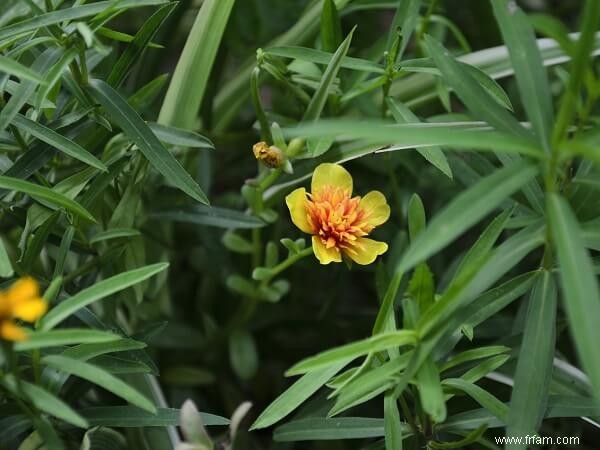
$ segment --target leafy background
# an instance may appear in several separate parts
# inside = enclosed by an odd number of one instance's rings
[[[52,307],[27,341],[3,352],[0,442],[7,448],[170,448],[178,442],[179,407],[189,398],[210,415],[201,416],[216,444],[238,449],[267,448],[495,448],[494,435],[580,436],[579,448],[597,448],[599,411],[593,398],[600,390],[600,361],[596,347],[600,304],[593,253],[599,249],[598,152],[596,61],[587,57],[600,46],[596,37],[600,16],[594,1],[518,1],[525,14],[501,15],[512,1],[332,1],[271,0],[74,2],[5,0],[0,7],[0,87],[3,92],[0,141],[0,275],[6,288],[18,275],[31,274],[39,280]],[[320,265],[308,256],[263,284],[255,268],[276,267],[294,257],[298,230],[292,226],[283,198],[319,161],[346,161],[358,194],[381,189],[392,207],[392,217],[375,235],[390,244],[390,252],[373,266]],[[258,165],[250,149],[261,138],[285,148],[295,136],[309,141],[302,154],[290,156],[293,174]],[[386,331],[389,342],[374,336],[362,352],[351,346],[299,364],[296,372],[317,381],[291,392],[285,372],[304,358]],[[226,420],[246,400],[253,405],[231,443]],[[190,411],[185,438],[199,449],[211,447]],[[333,378],[349,354],[362,358],[360,371]],[[398,349],[410,357],[413,346],[425,354],[419,364],[397,363]],[[329,420],[326,413],[358,395],[358,405]],[[532,32],[557,40],[537,52]],[[444,122],[437,130],[419,124],[389,128],[392,122]],[[479,69],[475,72],[446,54],[440,44]],[[95,12],[69,19],[70,12],[100,4]],[[582,31],[584,39],[572,41],[565,33]],[[323,104],[306,117],[311,99]],[[401,364],[385,376],[375,369]],[[289,417],[276,408],[283,404],[295,411]],[[52,23],[35,22],[57,12]],[[510,55],[491,48],[506,44]],[[337,398],[326,398],[337,387]]]

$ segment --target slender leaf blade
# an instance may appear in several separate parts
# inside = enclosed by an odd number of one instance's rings
[[[554,359],[556,307],[557,295],[553,275],[547,271],[543,271],[538,278],[530,297],[525,322],[525,329],[516,370],[507,421],[506,436],[523,436],[537,433],[546,409],[550,383],[552,376],[552,364]],[[507,443],[507,449],[515,450],[525,449],[526,445],[514,443]]]
[[[109,85],[102,80],[94,79],[91,83],[93,93],[115,123],[119,124],[125,133],[136,145],[150,163],[168,180],[188,195],[201,203],[208,204],[208,199],[198,184],[163,145],[135,110],[127,103],[123,97]]]
[[[177,126],[186,129],[193,129],[203,99],[208,81],[219,46],[235,0],[206,0],[202,4],[192,28],[190,32],[170,83],[160,112],[158,120],[159,124]]]
[[[514,165],[500,169],[480,181],[453,199],[447,207],[431,220],[427,228],[414,241],[398,263],[397,272],[405,272],[444,247],[494,209],[505,199],[535,177],[538,171],[536,167],[524,161],[522,161]]]
[[[330,89],[341,67],[342,61],[348,51],[354,30],[352,30],[340,45],[332,57],[306,110],[303,116],[303,121],[314,121],[319,118],[327,100]]]
[[[526,16],[513,0],[493,0],[491,3],[505,43],[508,49],[511,61],[515,71],[515,76],[524,108],[532,124],[533,130],[545,151],[550,152],[550,140],[554,115],[552,103],[552,97],[549,86],[548,79],[539,50],[536,44],[535,33]]]
[[[13,190],[24,193],[34,198],[44,200],[53,206],[59,208],[64,208],[68,211],[80,217],[93,222],[97,222],[89,211],[73,200],[51,189],[30,182],[15,178],[0,175],[0,189],[6,189]]]
[[[156,412],[156,408],[153,403],[139,392],[120,379],[96,365],[62,355],[49,355],[42,358],[43,363],[58,370],[74,375],[87,380],[107,390],[144,410],[154,413]]]
[[[253,430],[265,428],[283,419],[312,395],[333,377],[338,372],[346,365],[348,361],[344,361],[319,370],[316,370],[306,374],[299,379],[276,399],[263,411],[249,429]]]
[[[96,301],[139,283],[151,277],[164,270],[168,267],[168,263],[158,263],[121,273],[101,281],[93,285],[78,292],[78,293],[62,302],[49,311],[40,321],[40,329],[45,330],[50,330],[74,313],[80,309]]]
[[[78,144],[75,142],[63,136],[51,129],[29,119],[21,114],[16,114],[12,122],[15,126],[68,155],[89,165],[103,171],[108,171],[106,165]]]
[[[547,212],[550,223],[551,233],[560,269],[561,291],[570,325],[570,330],[576,345],[579,357],[590,380],[596,400],[600,402],[600,354],[597,350],[597,328],[600,321],[600,294],[591,259],[585,249],[580,233],[580,228],[576,218],[566,200],[558,194],[550,193],[547,197]]]

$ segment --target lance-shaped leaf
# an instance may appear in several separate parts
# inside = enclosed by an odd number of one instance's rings
[[[126,101],[120,94],[104,81],[95,79],[91,81],[92,91],[95,96],[102,105],[113,122],[121,127],[125,133],[136,145],[152,166],[164,176],[168,181],[199,202],[208,204],[208,199],[198,184],[164,146],[139,115]]]

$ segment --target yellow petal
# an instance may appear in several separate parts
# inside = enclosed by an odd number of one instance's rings
[[[325,244],[323,244],[320,238],[316,236],[312,236],[312,245],[314,253],[317,258],[321,264],[325,265],[334,262],[341,262],[341,255],[339,250],[337,247],[327,248]]]
[[[34,322],[45,313],[47,309],[47,305],[45,301],[41,298],[35,298],[18,304],[13,307],[12,314],[13,317],[18,318],[27,322]]]
[[[312,233],[311,227],[308,221],[306,207],[307,197],[305,188],[298,188],[286,196],[286,203],[289,209],[292,221],[300,230],[306,233]]]
[[[344,248],[344,253],[355,262],[360,265],[367,265],[373,263],[378,256],[386,252],[389,246],[385,242],[381,242],[366,238],[359,238],[353,242],[351,246]]]
[[[12,322],[8,320],[0,322],[0,337],[5,340],[12,341],[21,341],[27,339],[27,335],[23,329]]]
[[[390,213],[390,208],[384,195],[378,191],[372,191],[360,199],[360,207],[365,213],[365,222],[374,227],[383,224],[389,219]]]
[[[9,304],[14,305],[18,304],[18,303],[39,297],[39,288],[37,283],[32,277],[23,277],[17,281],[6,291],[5,296]]]
[[[311,186],[311,190],[313,194],[322,189],[322,187],[328,185],[341,188],[347,191],[350,196],[353,188],[353,181],[351,176],[348,171],[338,164],[328,163],[321,163],[314,171]]]
[[[0,292],[0,317],[5,317],[10,316],[10,312],[13,306],[9,304],[9,300],[7,296],[6,296],[4,292]]]

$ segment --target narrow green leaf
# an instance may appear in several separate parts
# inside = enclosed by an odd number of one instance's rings
[[[451,179],[453,178],[452,171],[444,154],[441,148],[433,145],[432,147],[422,148],[415,149],[428,161],[434,166]],[[389,109],[397,123],[418,123],[420,122],[417,116],[408,108],[393,98],[388,97],[387,102]]]
[[[525,328],[514,380],[506,431],[506,436],[522,436],[536,434],[543,418],[546,407],[552,373],[556,332],[555,328],[557,295],[553,275],[547,271],[543,271],[538,278],[530,297],[525,320]],[[527,445],[509,443],[506,448],[514,450],[525,449]]]
[[[91,166],[103,171],[108,171],[107,166],[78,144],[59,134],[53,130],[29,119],[22,115],[18,114],[13,119],[12,123],[17,127],[66,154]]]
[[[531,137],[529,131],[522,127],[515,117],[499,105],[460,63],[450,56],[448,51],[438,42],[429,36],[425,36],[425,41],[428,51],[444,77],[445,82],[451,87],[474,115],[483,119],[495,128],[527,139]]]
[[[455,273],[446,290],[452,289],[453,285],[469,273],[471,273],[482,264],[496,242],[507,223],[512,211],[510,210],[505,210],[490,223],[462,259]]]
[[[538,274],[537,272],[530,272],[518,276],[484,293],[464,310],[465,324],[471,327],[475,327],[494,315],[512,302],[528,292],[533,282]]]
[[[333,0],[324,0],[323,2],[321,18],[321,41],[323,50],[327,52],[333,52],[338,48],[342,41],[342,32],[341,23],[337,8]]]
[[[305,359],[296,364],[286,372],[286,376],[301,374],[323,368],[344,361],[348,362],[354,359],[372,352],[379,352],[390,348],[416,344],[416,335],[414,331],[410,330],[399,330],[390,332],[377,334],[371,337],[345,345],[326,351]]]
[[[165,4],[169,0],[120,0],[117,4],[112,0],[107,0],[85,5],[62,9],[35,16],[1,28],[0,31],[0,42],[18,35],[52,25],[67,21],[76,20],[95,15],[114,7],[119,10],[126,10],[137,7]]]
[[[172,145],[190,148],[205,148],[214,149],[214,144],[207,138],[199,134],[194,132],[173,127],[166,126],[155,123],[148,123],[148,125],[152,131],[162,142]]]
[[[453,199],[447,207],[432,219],[425,231],[419,235],[399,261],[396,272],[405,272],[444,247],[494,209],[504,200],[534,177],[537,173],[537,167],[523,161],[512,166],[500,169],[480,181]]]
[[[431,146],[443,146],[447,148],[457,148],[461,150],[490,151],[516,153],[540,158],[544,155],[534,142],[508,133],[489,130],[482,127],[481,123],[454,124],[450,123],[428,123],[391,125],[387,122],[363,120],[339,120],[324,119],[308,124],[301,124],[293,128],[285,130],[288,135],[302,137],[338,137],[345,140],[352,139],[360,139],[367,143],[384,145],[385,147],[364,149],[356,156],[350,158],[382,152]]]
[[[459,61],[458,62],[464,70],[471,74],[474,79],[489,93],[496,102],[509,111],[513,111],[513,107],[510,99],[500,84],[484,71],[478,67]],[[438,76],[442,75],[432,58],[420,58],[416,59],[403,61],[400,69],[408,72],[427,73]]]
[[[33,265],[39,258],[51,232],[58,221],[60,214],[57,210],[49,214],[48,218],[43,222],[29,241],[21,259],[24,268],[27,273],[31,273],[32,271]]]
[[[556,41],[564,52],[569,55],[573,55],[575,51],[575,46],[573,41],[569,37],[569,31],[566,25],[559,19],[548,14],[542,13],[533,13],[527,15],[528,20],[531,24],[535,31]]]
[[[73,296],[65,300],[49,311],[40,321],[40,328],[43,330],[49,330],[53,328],[72,314],[82,308],[96,301],[139,283],[163,271],[168,267],[168,263],[157,263],[140,268],[124,272],[99,282],[91,286],[80,291]]]
[[[333,53],[318,50],[306,47],[292,46],[282,46],[278,47],[271,47],[264,50],[265,54],[311,62],[319,64],[329,65],[333,57]],[[384,73],[385,69],[381,65],[369,60],[345,56],[341,61],[340,67],[346,69],[375,73]]]
[[[554,115],[552,101],[552,97],[549,86],[548,79],[536,41],[534,31],[526,16],[513,0],[493,0],[491,3],[512,63],[523,106],[531,122],[534,131],[544,150],[550,152],[550,138]]]
[[[440,370],[442,372],[467,362],[479,359],[483,359],[511,351],[510,347],[497,345],[493,346],[480,347],[462,352],[449,359],[441,366]]]
[[[104,81],[95,79],[91,81],[93,92],[98,100],[106,110],[111,119],[122,128],[125,133],[136,145],[146,158],[165,178],[194,199],[208,205],[208,199],[198,184],[186,171],[168,150],[164,147],[142,119],[116,91]]]
[[[43,444],[44,448],[47,450],[67,450],[64,444],[61,440],[51,421],[47,418],[43,416],[39,416],[32,420],[32,421],[37,431],[36,432],[41,442],[36,443],[35,445]],[[25,450],[20,448],[19,448],[19,450]]]
[[[585,249],[580,233],[580,228],[576,218],[566,200],[556,193],[549,193],[547,199],[547,209],[551,233],[559,264],[562,294],[570,325],[570,331],[574,339],[579,357],[590,380],[596,400],[600,402],[600,354],[597,350],[597,327],[600,322],[600,294],[591,259]]]
[[[415,193],[411,197],[409,201],[408,208],[408,223],[409,235],[412,241],[425,229],[426,225],[426,215],[424,206],[422,200],[419,195]]]
[[[43,108],[45,102],[49,101],[48,97],[50,93],[55,87],[63,75],[68,66],[76,56],[78,52],[76,48],[71,48],[63,53],[60,58],[48,71],[46,75],[46,84],[40,87],[35,97],[35,101],[34,103],[37,110]]]
[[[440,374],[435,362],[429,357],[421,366],[418,372],[417,377],[418,388],[422,406],[425,412],[429,414],[436,424],[445,421],[447,411],[440,381]]]
[[[8,278],[13,276],[14,270],[5,246],[4,240],[0,236],[0,278]]]
[[[140,236],[141,234],[138,230],[134,229],[126,228],[114,228],[98,233],[90,239],[89,243],[93,244],[104,241],[109,240],[127,237],[131,237]]]
[[[161,220],[212,226],[223,228],[258,228],[263,227],[267,224],[257,217],[251,216],[240,211],[216,207],[209,207],[201,205],[194,205],[196,206],[158,211],[151,214],[151,217]]]
[[[16,114],[29,102],[38,84],[36,81],[22,80],[11,94],[11,98],[3,106],[0,110],[0,131],[5,130],[7,126],[11,123]],[[44,52],[39,55],[33,63],[31,68],[38,73],[45,75],[60,54],[59,49],[51,48],[47,48]],[[5,28],[0,28],[0,36],[2,32]]]
[[[384,436],[384,423],[383,419],[371,418],[349,417],[342,418],[310,418],[300,419],[281,426],[276,429],[273,437],[276,442],[312,441],[329,440],[360,439],[380,437]]]
[[[68,329],[63,329],[47,331],[37,331],[29,333],[27,339],[16,343],[13,348],[17,351],[25,351],[44,348],[87,343],[106,343],[120,339],[120,336],[108,332],[90,329],[77,329],[72,328]]]
[[[389,393],[384,396],[384,424],[385,442],[386,450],[402,450],[403,446],[402,425],[396,399],[393,393]],[[332,421],[336,419],[328,419]]]
[[[342,61],[348,51],[354,30],[354,28],[344,40],[337,49],[323,74],[318,86],[303,116],[302,120],[308,122],[318,120],[327,100],[331,86],[337,75],[341,67]]]
[[[468,448],[470,445],[480,441],[488,427],[487,424],[482,424],[477,428],[466,434],[464,438],[458,440],[447,442],[442,442],[430,441],[428,444],[432,450],[442,450],[459,449]],[[462,436],[465,433],[457,433]],[[487,444],[487,441],[482,441]]]
[[[156,408],[151,401],[129,385],[98,366],[74,359],[61,355],[49,355],[42,358],[42,363],[61,371],[74,375],[87,380],[111,392],[136,406],[152,413],[156,413]]]
[[[79,360],[86,361],[96,357],[110,353],[123,352],[131,350],[138,350],[146,347],[145,343],[124,338],[118,338],[117,340],[111,341],[110,346],[103,343],[83,343],[68,348],[62,352],[62,355]],[[70,375],[47,367],[42,374],[42,383],[47,389],[54,393],[58,393]],[[52,333],[57,331],[46,332]]]
[[[589,63],[592,50],[597,48],[596,35],[600,22],[600,3],[593,0],[587,0],[581,14],[582,21],[581,32],[577,43],[575,47],[575,53],[569,69],[569,78],[566,90],[565,90],[561,99],[558,113],[552,135],[553,144],[556,145],[567,131],[572,122],[580,97],[580,92],[581,85],[584,79],[584,75]]]
[[[411,357],[414,352],[412,350],[402,354],[397,358],[387,361],[380,366],[370,370],[355,377],[346,384],[341,389],[337,398],[336,404],[329,414],[331,416],[350,407],[367,401],[395,386],[397,382],[397,377],[406,367],[409,362]]]
[[[121,55],[113,67],[106,81],[110,85],[117,88],[122,84],[131,69],[156,34],[159,29],[176,6],[176,3],[170,3],[160,8],[151,15],[138,30],[132,42]]]
[[[11,58],[4,56],[0,55],[0,71],[10,75],[16,76],[22,80],[27,80],[32,81],[38,84],[44,84],[45,82],[43,77],[35,71],[21,64],[15,60]]]
[[[80,410],[81,415],[86,418],[91,426],[100,426],[120,428],[124,427],[128,428],[133,427],[137,428],[142,427],[162,427],[179,425],[180,421],[180,410],[169,408],[157,408],[156,413],[151,413],[133,406],[105,406],[101,407],[91,407]],[[220,425],[225,426],[229,424],[229,420],[225,418],[211,414],[200,412],[204,426],[209,426]]]
[[[496,248],[477,271],[469,274],[451,290],[444,292],[443,296],[424,313],[419,321],[418,328],[420,336],[424,336],[434,331],[452,317],[457,318],[463,308],[466,308],[477,299],[480,303],[486,296],[479,297],[481,293],[488,289],[506,273],[514,267],[530,252],[544,243],[544,226],[538,223],[534,223],[508,239]]]
[[[5,189],[13,190],[24,193],[34,198],[44,200],[56,208],[64,208],[68,211],[80,217],[96,223],[96,219],[84,208],[78,203],[69,198],[50,189],[30,182],[15,178],[4,176],[0,176],[0,188]]]
[[[263,411],[250,428],[250,430],[265,428],[279,421],[288,415],[311,396],[326,383],[349,362],[343,361],[320,370],[316,370],[306,374],[299,379],[276,399]]]
[[[509,412],[509,408],[489,392],[472,383],[461,378],[448,378],[443,381],[444,386],[447,386],[464,392],[502,421],[505,422]]]
[[[413,33],[419,21],[418,19],[421,0],[398,0],[396,10],[390,29],[388,36],[386,48],[389,53],[392,49],[393,43],[396,38],[396,33],[401,32],[401,38],[397,52],[396,57],[394,62],[400,61],[407,47]]]
[[[220,43],[232,9],[234,5],[235,0],[205,0],[202,4],[176,67],[161,109],[158,120],[159,124],[176,126],[186,129],[193,129],[205,93],[206,87]]]
[[[12,374],[5,374],[0,380],[0,384],[2,385],[15,396],[21,397],[21,391],[37,409],[67,422],[77,427],[84,428],[88,427],[87,421],[82,417],[67,404],[44,389],[40,387],[22,380],[17,381]]]
[[[118,31],[105,27],[101,27],[96,30],[96,34],[106,37],[115,41],[127,43],[131,43],[136,37],[123,32]],[[147,46],[148,48],[163,49],[164,47],[163,45],[153,42],[149,42]]]

